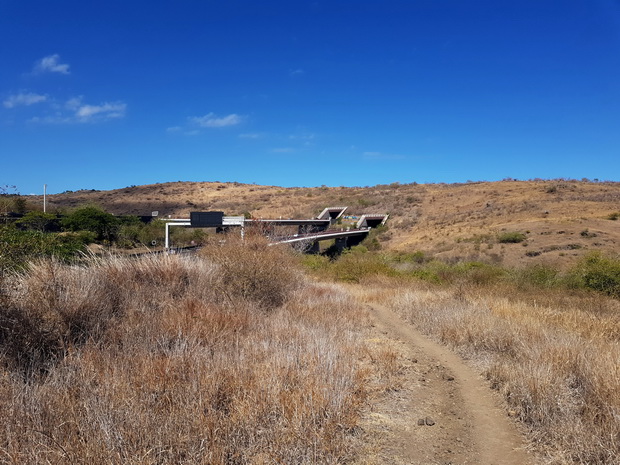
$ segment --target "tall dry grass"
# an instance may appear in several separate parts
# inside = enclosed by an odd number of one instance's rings
[[[198,464],[341,463],[353,456],[355,428],[364,393],[363,376],[358,369],[357,308],[334,286],[306,282],[284,251],[271,250],[263,254],[251,244],[240,251],[221,246],[216,257],[151,256],[138,259],[117,258],[94,259],[84,267],[68,266],[52,261],[34,262],[26,273],[9,277],[3,285],[0,325],[0,463],[31,464],[47,463]],[[235,280],[238,267],[252,267],[241,272],[243,285]]]
[[[526,425],[533,445],[543,457],[553,464],[603,464],[620,463],[620,307],[617,301],[601,296],[553,298],[558,295],[540,290],[524,299],[502,288],[503,293],[483,288],[458,289],[442,288],[425,284],[399,283],[383,279],[366,284],[367,299],[387,302],[407,320],[425,332],[452,346],[481,367],[494,387],[501,392],[509,405],[510,413]]]

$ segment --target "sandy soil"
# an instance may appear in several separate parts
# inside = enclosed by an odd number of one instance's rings
[[[537,463],[525,450],[525,443],[515,423],[508,416],[501,404],[501,400],[492,392],[479,374],[448,349],[428,339],[402,320],[389,309],[378,305],[368,307],[373,321],[373,335],[369,341],[379,353],[396,354],[398,368],[389,382],[377,383],[379,391],[371,410],[365,417],[362,424],[366,445],[361,464],[442,464],[524,465]]]

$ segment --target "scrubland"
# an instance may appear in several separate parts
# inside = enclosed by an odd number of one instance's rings
[[[243,247],[211,244],[201,257],[90,258],[77,266],[46,260],[35,261],[25,271],[0,278],[0,416],[7,419],[0,432],[0,463],[344,463],[355,460],[359,412],[370,405],[367,356],[383,365],[386,387],[390,371],[398,372],[398,358],[390,352],[370,354],[359,337],[367,318],[344,289],[343,282],[364,300],[391,306],[407,321],[456,350],[476,365],[505,400],[508,413],[525,426],[532,448],[551,464],[620,464],[620,275],[618,213],[620,183],[565,180],[504,181],[462,184],[395,184],[367,187],[286,188],[225,183],[170,183],[104,192],[86,191],[52,196],[49,203],[60,212],[85,202],[96,202],[115,214],[145,214],[158,209],[161,215],[184,216],[195,210],[222,210],[231,215],[304,218],[315,216],[324,206],[349,205],[348,214],[390,213],[389,225],[361,247],[333,261],[321,256],[304,257],[301,269],[297,258],[254,241]]]
[[[503,181],[447,184],[396,183],[361,187],[285,187],[217,182],[179,182],[130,187],[108,191],[77,191],[47,196],[49,211],[67,212],[79,205],[95,203],[114,215],[149,215],[156,210],[163,219],[169,214],[174,218],[188,217],[190,211],[222,210],[227,215],[246,215],[258,218],[313,218],[327,206],[348,206],[346,215],[389,214],[389,230],[380,239],[385,249],[411,253],[419,251],[448,260],[481,260],[513,266],[529,263],[551,263],[561,267],[594,250],[605,252],[616,251],[620,238],[618,226],[620,198],[620,183],[566,179],[517,181],[508,179]],[[511,234],[522,235],[525,239],[518,243],[503,242],[502,237]],[[28,200],[33,204],[42,204],[42,198],[29,195]]]
[[[452,347],[484,373],[492,388],[500,392],[506,402],[507,413],[525,426],[532,450],[548,464],[603,464],[620,463],[620,319],[620,302],[616,299],[593,291],[527,284],[522,280],[481,279],[476,273],[462,274],[440,283],[395,273],[391,272],[373,272],[359,277],[352,288],[363,300],[389,306],[397,311],[403,319],[427,334]]]
[[[143,464],[343,463],[353,456],[357,418],[365,396],[364,375],[358,364],[360,349],[358,327],[364,316],[346,295],[334,285],[309,282],[291,257],[281,249],[266,248],[261,241],[249,241],[241,248],[231,242],[212,245],[201,257],[165,256],[92,258],[78,267],[47,260],[33,262],[25,272],[3,277],[0,322],[0,463],[98,463]]]

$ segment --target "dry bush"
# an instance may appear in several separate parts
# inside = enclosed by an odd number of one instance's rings
[[[495,388],[502,392],[514,415],[528,426],[533,443],[552,463],[563,464],[579,463],[606,464],[620,462],[620,398],[617,394],[620,387],[620,348],[617,343],[620,326],[616,313],[585,311],[579,308],[549,307],[485,295],[461,295],[456,299],[452,291],[428,289],[404,291],[391,299],[394,306],[404,317],[424,331],[455,347],[482,367]]]
[[[237,233],[226,234],[223,243],[213,242],[201,250],[201,255],[217,265],[217,292],[227,300],[229,304],[235,305],[242,301],[251,302],[264,309],[271,309],[282,305],[298,285],[302,278],[291,253],[287,247],[268,246],[268,240],[261,234],[251,230],[243,238]]]
[[[3,303],[0,348],[0,417],[4,419],[0,437],[0,462],[5,463],[231,464],[262,463],[340,463],[352,457],[356,424],[363,399],[363,378],[358,369],[358,310],[344,294],[332,286],[303,283],[290,261],[280,261],[282,251],[251,248],[236,249],[224,244],[211,259],[195,257],[155,256],[138,259],[118,258],[95,260],[85,267],[70,267],[52,262],[38,262],[22,275],[11,277]],[[50,360],[12,360],[14,352],[39,344],[42,351],[46,343],[41,334],[51,335],[55,352]],[[37,362],[41,371],[25,377],[22,364]],[[249,289],[234,282],[236,269],[247,275]],[[12,323],[12,337],[3,331],[10,318],[22,318]],[[267,277],[275,282],[283,276],[280,288],[263,280]],[[235,257],[225,261],[225,248]],[[221,300],[221,293],[230,296],[232,301]],[[221,280],[222,272],[231,280]]]

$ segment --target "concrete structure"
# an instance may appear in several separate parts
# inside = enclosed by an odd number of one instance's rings
[[[307,244],[304,250],[308,253],[319,253],[319,242],[327,240],[335,240],[335,245],[340,252],[345,248],[357,245],[363,241],[371,230],[369,229],[349,229],[351,230],[329,231],[325,231],[316,233],[297,235],[272,241],[269,245],[286,244]]]
[[[331,224],[331,219],[245,219],[245,225],[260,225],[272,229],[277,226],[298,226],[298,234],[322,231],[327,230]]]
[[[344,213],[348,207],[326,207],[317,217],[317,219],[324,220],[330,220],[331,224],[335,223]]]
[[[226,216],[218,215],[222,223],[217,225],[208,224],[215,227],[217,232],[224,232],[233,227],[240,227],[242,236],[246,226],[261,226],[264,234],[272,238],[270,245],[283,244],[302,245],[305,251],[311,252],[319,252],[319,241],[334,240],[336,248],[340,251],[345,248],[357,245],[367,236],[371,228],[382,225],[387,221],[388,215],[375,214],[369,215],[363,215],[357,223],[357,227],[338,230],[330,230],[328,229],[342,217],[348,207],[327,207],[314,219],[248,219],[242,216]],[[169,228],[173,226],[196,227],[197,222],[192,223],[189,219],[165,219],[165,248],[170,249],[170,237]],[[297,234],[282,234],[278,238],[276,234],[276,227],[297,227]],[[213,214],[222,212],[192,212],[193,218],[199,217],[201,213],[205,218],[216,217]]]
[[[360,218],[356,224],[356,228],[370,228],[379,226],[384,225],[387,220],[389,215],[383,214],[365,214]]]
[[[242,216],[224,216],[222,219],[222,224],[216,228],[216,231],[221,232],[225,230],[230,227],[236,227],[240,226],[242,229],[241,233],[243,234],[243,228],[245,224],[245,218]],[[193,225],[189,219],[165,219],[165,248],[168,249],[170,248],[170,235],[169,228],[173,226],[191,227]]]

